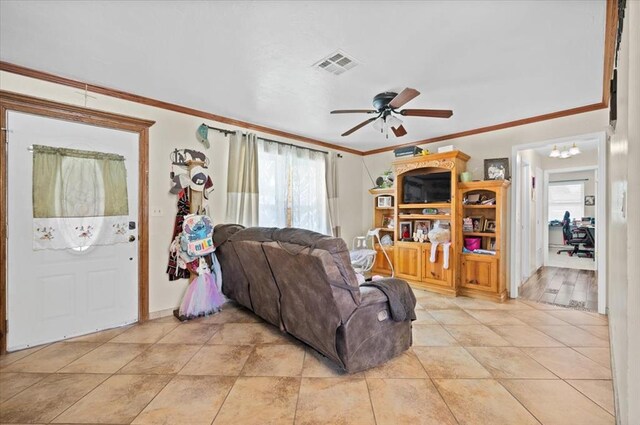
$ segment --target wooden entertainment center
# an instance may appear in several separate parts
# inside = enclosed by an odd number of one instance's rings
[[[502,180],[459,182],[459,174],[465,171],[469,156],[460,151],[441,153],[397,159],[392,165],[395,177],[395,187],[384,189],[370,189],[374,197],[374,227],[380,229],[380,236],[389,235],[393,241],[393,246],[376,246],[377,254],[373,272],[388,275],[391,271],[381,249],[386,250],[394,266],[395,276],[406,280],[415,287],[453,296],[461,295],[503,301],[507,298],[508,270],[508,253],[506,248],[507,212],[507,192],[510,182]],[[433,228],[437,220],[442,227],[450,226],[450,245],[438,244],[433,263],[431,259],[431,244],[426,235],[422,243],[413,239],[418,226],[423,231]],[[475,252],[464,251],[465,240],[468,247],[481,249]],[[449,250],[448,269],[445,264],[445,250]]]

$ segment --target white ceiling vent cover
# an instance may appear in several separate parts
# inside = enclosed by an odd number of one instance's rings
[[[355,59],[339,49],[337,51],[327,56],[314,64],[313,67],[323,70],[335,75],[339,75],[355,67],[358,63]]]

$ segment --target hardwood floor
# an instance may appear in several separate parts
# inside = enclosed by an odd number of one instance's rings
[[[553,304],[565,307],[596,312],[598,301],[598,290],[595,271],[591,270],[581,270],[557,267],[541,267],[520,287],[519,296],[522,298],[544,303]]]

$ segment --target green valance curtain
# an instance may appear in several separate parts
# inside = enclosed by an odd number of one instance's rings
[[[116,154],[34,145],[33,150],[33,218],[86,217],[121,216],[128,215],[128,200],[124,157]]]

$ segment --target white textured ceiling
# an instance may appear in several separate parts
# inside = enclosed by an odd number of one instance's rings
[[[359,150],[369,150],[459,132],[600,102],[602,97],[605,1],[313,1],[207,2],[191,1],[67,2],[49,1],[3,1],[0,5],[0,58],[4,61],[233,118],[259,124]],[[365,119],[366,115],[328,115],[331,109],[370,108],[372,98],[376,93],[409,86],[423,93],[405,106],[412,108],[454,109],[452,119],[402,117],[409,134],[401,138],[386,138],[369,126],[343,139],[340,134]],[[312,64],[340,48],[361,62],[356,68],[338,77],[312,68]]]

